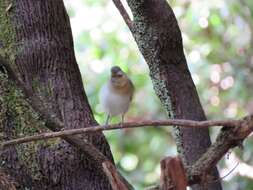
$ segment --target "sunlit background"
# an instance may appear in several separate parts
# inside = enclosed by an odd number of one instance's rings
[[[253,51],[253,0],[214,0],[210,1],[204,0],[179,0],[177,1],[169,1],[174,11],[181,29],[184,43],[184,49],[190,70],[208,119],[238,118],[253,111]],[[119,65],[132,79],[136,87],[135,97],[126,118],[127,121],[136,121],[146,119],[165,119],[166,115],[159,100],[153,90],[148,68],[139,51],[128,29],[111,0],[65,0],[65,4],[69,14],[73,33],[76,57],[82,74],[84,86],[95,116],[98,122],[104,123],[106,117],[102,112],[98,99],[99,90],[109,76],[110,66]],[[155,184],[159,179],[159,162],[165,155],[176,156],[176,149],[171,132],[169,128],[153,128],[121,130],[105,133],[111,147],[117,166],[130,182],[139,190],[146,186]],[[252,148],[253,142],[252,138],[248,138],[245,144],[244,150],[235,149],[220,162],[219,167],[221,176],[225,176],[239,161],[239,164],[233,172],[223,179],[224,190],[253,190],[253,169]],[[218,129],[211,131],[213,141],[218,132]],[[113,118],[112,123],[119,122],[119,118]]]

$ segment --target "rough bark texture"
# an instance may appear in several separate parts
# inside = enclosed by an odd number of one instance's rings
[[[0,170],[0,189],[7,190],[16,190],[15,186],[14,185],[9,178],[4,172]]]
[[[191,77],[183,51],[182,39],[180,30],[173,12],[166,0],[127,0],[129,6],[132,12],[134,18],[133,23],[132,33],[142,54],[144,57],[150,69],[150,74],[155,90],[167,112],[169,117],[181,119],[206,120],[195,86]],[[182,158],[185,165],[193,164],[207,149],[211,144],[209,135],[207,129],[192,129],[175,127],[175,135],[177,143],[178,151]],[[217,190],[222,189],[219,181],[217,183],[208,185],[208,189]],[[194,190],[203,188],[199,185],[197,185],[193,187]],[[214,171],[216,177],[218,177],[218,173],[216,169]]]
[[[85,95],[79,70],[74,56],[72,36],[68,17],[62,0],[0,0],[0,23],[4,30],[0,36],[0,54],[8,58],[20,79],[25,83],[27,88],[29,88],[42,99],[45,105],[59,118],[64,122],[65,128],[77,128],[84,127],[96,124],[86,96]],[[0,167],[11,176],[19,188],[63,190],[93,189],[100,190],[112,189],[103,171],[97,169],[95,162],[86,155],[69,144],[60,140],[54,140],[46,143],[34,143],[27,145],[21,145],[16,148],[10,148],[4,151],[0,152]],[[2,140],[46,130],[43,126],[43,123],[37,124],[39,116],[33,114],[33,110],[22,100],[22,96],[7,79],[3,72],[1,72],[0,93],[0,104],[1,108],[0,117],[0,131],[3,135]],[[113,161],[109,146],[101,132],[86,136],[82,139],[88,139],[111,160]],[[37,128],[31,127],[26,126],[37,126]]]

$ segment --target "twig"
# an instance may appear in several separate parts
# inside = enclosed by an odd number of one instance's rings
[[[40,140],[52,138],[61,137],[63,138],[69,136],[86,133],[90,132],[94,132],[110,130],[123,129],[131,128],[148,127],[153,126],[157,127],[162,126],[179,126],[191,128],[205,128],[209,127],[220,126],[233,127],[240,126],[241,120],[220,120],[198,121],[186,120],[174,119],[167,119],[169,120],[145,121],[135,122],[131,122],[120,124],[109,125],[97,126],[91,126],[86,128],[72,129],[56,132],[52,132],[44,133],[32,136],[24,137],[11,140],[7,141],[1,143],[0,146],[4,148],[13,145],[25,143],[27,142]]]
[[[225,175],[221,177],[218,179],[217,179],[206,183],[212,183],[224,180],[224,179],[230,175],[238,166],[240,164],[238,161],[235,166]]]
[[[120,0],[113,0],[113,2],[120,13],[125,22],[126,23],[130,30],[131,32],[133,29],[133,23],[128,14],[126,10]]]
[[[232,177],[237,174],[241,176],[246,177],[252,180],[253,180],[253,175],[252,170],[253,172],[253,166],[248,164],[240,159],[234,152],[231,153],[230,162],[235,162],[239,163],[239,166],[237,167],[237,171],[233,173]],[[227,166],[228,163],[226,163]],[[227,160],[225,161],[227,162]]]

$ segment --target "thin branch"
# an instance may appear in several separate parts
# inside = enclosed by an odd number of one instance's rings
[[[223,180],[227,177],[234,172],[235,169],[239,166],[240,162],[235,163],[237,164],[225,175],[223,176],[218,180]],[[251,171],[252,171],[252,170],[251,169]]]
[[[65,130],[57,132],[52,132],[39,134],[37,135],[19,138],[7,141],[1,143],[0,146],[4,148],[13,145],[25,143],[27,142],[40,140],[54,138],[58,137],[65,138],[69,136],[86,133],[91,132],[105,131],[109,130],[124,129],[131,128],[148,127],[153,126],[157,127],[166,126],[180,126],[190,128],[203,128],[219,126],[233,127],[240,126],[241,124],[241,120],[223,120],[195,121],[189,120],[171,119],[167,119],[169,120],[145,121],[135,122],[131,122],[120,124],[97,126],[91,126],[86,128],[72,129]]]
[[[120,13],[125,22],[129,28],[131,32],[133,29],[133,23],[128,14],[121,1],[119,0],[113,0],[113,2]]]
[[[236,167],[236,171],[229,177],[231,178],[238,174],[238,175],[249,178],[252,180],[253,180],[253,175],[252,170],[253,172],[253,166],[250,165],[241,160],[233,151],[229,157],[229,160],[225,160],[226,165],[228,165],[228,161],[230,163],[238,163],[235,165],[239,167]],[[234,171],[235,166],[231,171],[233,170]],[[227,171],[228,170],[230,169],[226,169],[226,173]],[[225,178],[227,176],[226,174]],[[231,173],[230,171],[229,174]]]

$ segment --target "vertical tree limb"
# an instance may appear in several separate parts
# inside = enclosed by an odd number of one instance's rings
[[[113,0],[113,2],[119,11],[122,17],[130,30],[133,30],[133,23],[127,12],[122,3],[121,0]]]
[[[156,93],[160,99],[170,118],[199,120],[198,121],[206,120],[206,118],[197,93],[196,88],[191,77],[184,54],[181,33],[174,14],[171,8],[168,4],[166,0],[127,0],[129,6],[133,15],[133,27],[132,34],[136,42],[150,69],[150,74],[154,87]],[[175,127],[175,136],[179,153],[185,166],[192,164],[204,153],[211,144],[208,130],[202,129],[190,129]],[[210,190],[222,190],[220,182],[208,185]],[[213,170],[213,174],[217,177],[219,176],[217,170]],[[201,186],[194,186],[193,190],[201,189]]]

